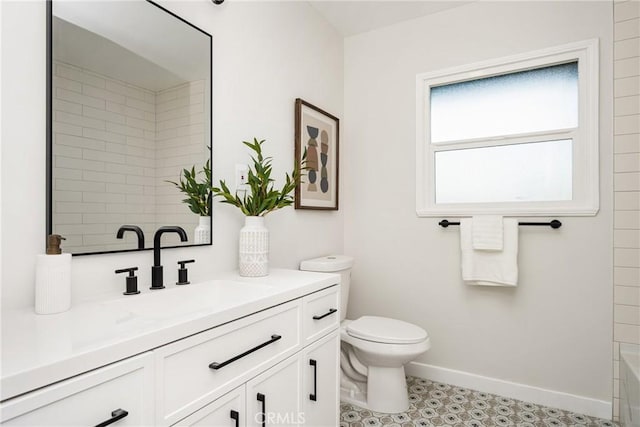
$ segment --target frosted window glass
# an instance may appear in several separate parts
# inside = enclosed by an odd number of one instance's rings
[[[526,202],[537,201],[564,201],[572,199],[572,139],[553,141],[435,152],[435,171],[436,203]]]
[[[578,62],[564,64],[441,86],[432,87],[430,91],[431,121],[431,143],[545,131],[578,127]]]

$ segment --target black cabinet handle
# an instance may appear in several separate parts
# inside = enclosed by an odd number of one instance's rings
[[[210,369],[218,370],[229,364],[234,362],[260,349],[281,339],[283,337],[275,334],[271,336],[271,339],[236,356],[223,362],[217,363],[219,362],[212,362],[209,366]]]
[[[309,399],[313,401],[317,401],[317,361],[313,359],[310,359],[309,362],[310,366],[312,366],[314,371],[313,376],[313,385],[314,383],[313,389],[313,393],[309,395]]]
[[[337,309],[333,308],[331,308],[328,312],[322,315],[319,315],[313,316],[314,321],[315,320],[319,320],[324,318],[328,316],[337,312]]]
[[[237,411],[233,410],[231,410],[230,413],[230,418],[234,420],[235,420],[235,427],[239,427],[239,414]]]
[[[262,404],[261,419],[261,423],[262,427],[266,427],[266,397],[265,395],[261,393],[257,393],[257,400],[261,402]]]
[[[124,410],[119,408],[111,412],[111,418],[110,419],[96,425],[95,427],[104,427],[114,423],[127,416],[128,412]]]

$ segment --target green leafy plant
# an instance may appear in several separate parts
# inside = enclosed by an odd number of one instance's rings
[[[232,193],[224,180],[220,180],[219,187],[212,188],[215,197],[222,197],[221,202],[237,206],[245,216],[264,216],[273,211],[293,204],[294,199],[291,194],[300,180],[302,174],[300,166],[296,163],[291,174],[285,174],[285,182],[281,189],[274,189],[274,181],[271,177],[272,171],[272,157],[264,157],[262,150],[262,145],[265,141],[254,138],[253,142],[242,141],[255,153],[251,158],[253,163],[249,168],[247,179],[248,190],[246,191]],[[302,164],[305,164],[306,152],[302,159]]]
[[[194,166],[190,169],[183,169],[181,173],[179,182],[165,181],[173,184],[183,193],[188,197],[182,200],[189,208],[192,212],[201,216],[210,216],[211,212],[212,198],[213,198],[211,189],[212,185],[212,175],[210,161],[208,159],[201,171],[196,171]],[[200,180],[197,178],[200,174],[204,175],[204,179]]]

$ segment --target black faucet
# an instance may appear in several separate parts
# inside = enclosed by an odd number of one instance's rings
[[[154,264],[152,267],[152,285],[149,289],[162,289],[166,287],[163,284],[163,268],[161,264],[160,252],[161,246],[160,248],[161,234],[169,232],[174,232],[178,234],[182,242],[187,242],[187,235],[184,229],[178,226],[163,226],[157,230],[154,236]]]
[[[132,231],[136,233],[138,240],[138,249],[144,249],[144,234],[141,228],[137,226],[133,225],[123,225],[118,229],[116,238],[122,239],[126,231]]]

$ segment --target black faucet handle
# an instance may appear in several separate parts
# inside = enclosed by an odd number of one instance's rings
[[[129,267],[131,268],[126,268],[115,270],[115,274],[126,273],[130,273],[126,278],[126,291],[122,293],[125,295],[130,295],[139,294],[140,292],[138,289],[137,276],[133,273],[138,270],[138,267]]]
[[[176,262],[180,265],[181,270],[185,268],[185,264],[192,263],[196,262],[195,261],[195,259],[190,259],[192,260],[184,260]]]
[[[176,282],[176,285],[185,285],[190,283],[188,280],[188,271],[185,265],[189,263],[193,263],[196,261],[193,259],[189,260],[177,261],[180,267],[178,270],[178,282]]]

